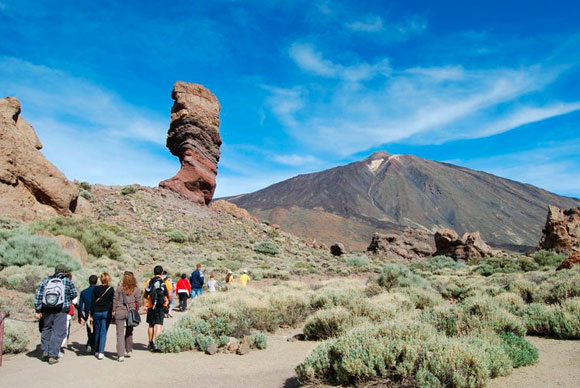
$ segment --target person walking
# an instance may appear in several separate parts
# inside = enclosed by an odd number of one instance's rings
[[[125,271],[122,281],[120,286],[116,289],[113,302],[113,317],[115,321],[117,337],[117,358],[119,362],[123,362],[125,358],[131,357],[133,346],[133,328],[125,324],[129,314],[129,310],[135,310],[139,311],[141,303],[140,298],[140,294],[137,285],[137,281],[133,273],[129,271]]]
[[[166,316],[166,318],[172,318],[172,312],[174,308],[175,303],[176,289],[175,285],[176,285],[171,275],[164,271],[163,276],[163,277],[165,281],[170,283],[171,287],[171,296],[170,300],[171,300],[169,304],[168,309]]]
[[[249,270],[245,269],[239,279],[241,285],[245,287],[251,279],[249,275],[248,276],[248,271]]]
[[[177,294],[179,298],[179,309],[183,312],[187,310],[187,300],[191,294],[191,285],[185,273],[180,275],[180,279],[177,283],[176,288]]]
[[[104,359],[104,352],[108,328],[112,318],[112,310],[115,291],[110,285],[111,277],[108,273],[104,272],[100,276],[101,285],[97,286],[93,289],[93,299],[94,301],[91,307],[91,314],[90,318],[92,322],[95,333],[95,354],[98,360]]]
[[[210,277],[208,283],[208,289],[209,293],[215,293],[216,291],[217,282],[214,275],[210,273]]]
[[[149,343],[148,347],[150,351],[157,351],[155,344],[156,339],[162,331],[165,315],[168,310],[168,306],[171,301],[172,295],[172,291],[170,282],[166,281],[162,278],[163,269],[161,265],[154,266],[154,277],[149,282],[145,289],[143,296],[143,308],[147,310],[148,335]]]
[[[225,279],[225,283],[228,284],[229,284],[233,283],[234,279],[233,272],[230,270],[228,270]]]
[[[89,287],[81,291],[77,308],[78,321],[80,325],[86,325],[87,337],[86,348],[86,352],[90,354],[91,352],[95,350],[94,335],[94,331],[91,325],[87,324],[88,322],[92,304],[93,290],[96,287],[98,279],[97,275],[91,275],[88,280],[89,282]]]
[[[36,291],[34,302],[36,318],[43,321],[41,333],[41,347],[43,354],[43,359],[47,360],[49,364],[56,364],[58,361],[60,348],[66,336],[67,322],[67,314],[70,308],[72,300],[77,297],[77,292],[76,288],[71,280],[64,275],[66,271],[58,266],[55,270],[54,275],[46,278],[41,282]]]
[[[190,281],[192,289],[192,298],[202,295],[202,290],[204,283],[204,275],[202,271],[202,264],[198,263],[196,266],[196,270],[192,272]]]

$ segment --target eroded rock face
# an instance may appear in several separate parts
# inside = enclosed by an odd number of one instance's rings
[[[567,210],[563,210],[553,206],[549,206],[547,220],[538,247],[540,249],[553,250],[559,253],[570,255],[574,253],[580,253],[580,207],[572,208]]]
[[[201,85],[176,81],[171,98],[175,101],[172,108],[170,128],[168,132],[167,145],[172,154],[177,156],[181,163],[181,168],[175,177],[161,182],[160,186],[177,192],[197,203],[208,205],[213,197],[216,185],[217,166],[220,156],[220,147],[222,143],[219,131],[220,120],[219,115],[221,107],[215,95]]]
[[[557,270],[567,269],[571,269],[575,266],[580,265],[580,253],[575,253],[571,255],[570,256],[570,257],[560,264]]]
[[[489,246],[485,243],[478,232],[470,233],[466,233],[460,238],[455,231],[448,229],[440,229],[434,235],[436,250],[435,255],[443,255],[462,260],[467,260],[473,258],[493,257],[496,252]]]
[[[8,97],[0,100],[0,214],[24,221],[28,221],[60,215],[69,215],[76,211],[79,189],[72,183],[52,164],[40,152],[42,145],[32,126],[25,121],[20,115],[21,107],[19,100],[13,97]]]
[[[396,233],[385,234],[375,233],[367,250],[378,254],[382,254],[394,259],[413,260],[421,259],[431,255],[434,251],[433,244],[433,236],[429,233],[422,230],[410,228],[406,228],[401,235]]]

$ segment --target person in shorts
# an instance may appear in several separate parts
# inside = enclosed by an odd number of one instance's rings
[[[145,289],[144,296],[143,305],[147,312],[148,334],[149,343],[148,348],[152,351],[156,351],[155,340],[162,331],[165,316],[168,311],[168,307],[171,302],[172,296],[172,287],[170,281],[163,279],[163,269],[160,265],[154,266],[154,277],[148,283]]]

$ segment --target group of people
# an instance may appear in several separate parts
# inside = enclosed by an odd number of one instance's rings
[[[177,283],[158,265],[153,268],[154,276],[145,282],[143,292],[139,291],[135,275],[129,271],[125,271],[119,285],[115,289],[111,284],[113,278],[105,271],[99,276],[93,275],[89,276],[89,286],[78,295],[70,273],[60,268],[55,268],[55,273],[41,282],[35,293],[35,310],[41,333],[41,348],[44,360],[51,364],[57,363],[64,355],[62,349],[70,333],[70,325],[76,307],[79,325],[86,325],[87,335],[86,349],[88,353],[94,353],[97,359],[103,359],[109,325],[114,322],[116,327],[117,341],[117,360],[122,362],[131,356],[133,348],[133,329],[140,322],[139,313],[141,307],[146,313],[146,321],[148,325],[148,350],[156,351],[155,340],[162,331],[165,317],[170,317],[176,294],[179,300],[179,310],[187,311],[187,300],[201,296],[205,281],[201,263],[197,265],[188,280],[186,273],[181,274]],[[221,286],[212,273],[206,287],[211,294]],[[251,279],[245,269],[238,280],[245,287]],[[229,270],[223,282],[230,284],[234,282],[233,272]]]

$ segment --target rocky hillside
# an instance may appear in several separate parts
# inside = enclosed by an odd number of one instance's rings
[[[378,151],[365,160],[316,173],[300,175],[253,193],[227,199],[246,209],[255,216],[281,225],[283,229],[304,237],[314,238],[326,243],[341,241],[351,248],[365,249],[375,230],[395,231],[407,226],[434,231],[439,228],[451,228],[459,233],[479,231],[484,239],[496,247],[533,247],[538,243],[546,218],[548,205],[568,208],[580,205],[580,200],[557,195],[536,187],[450,164],[433,161],[409,155],[393,155]]]

